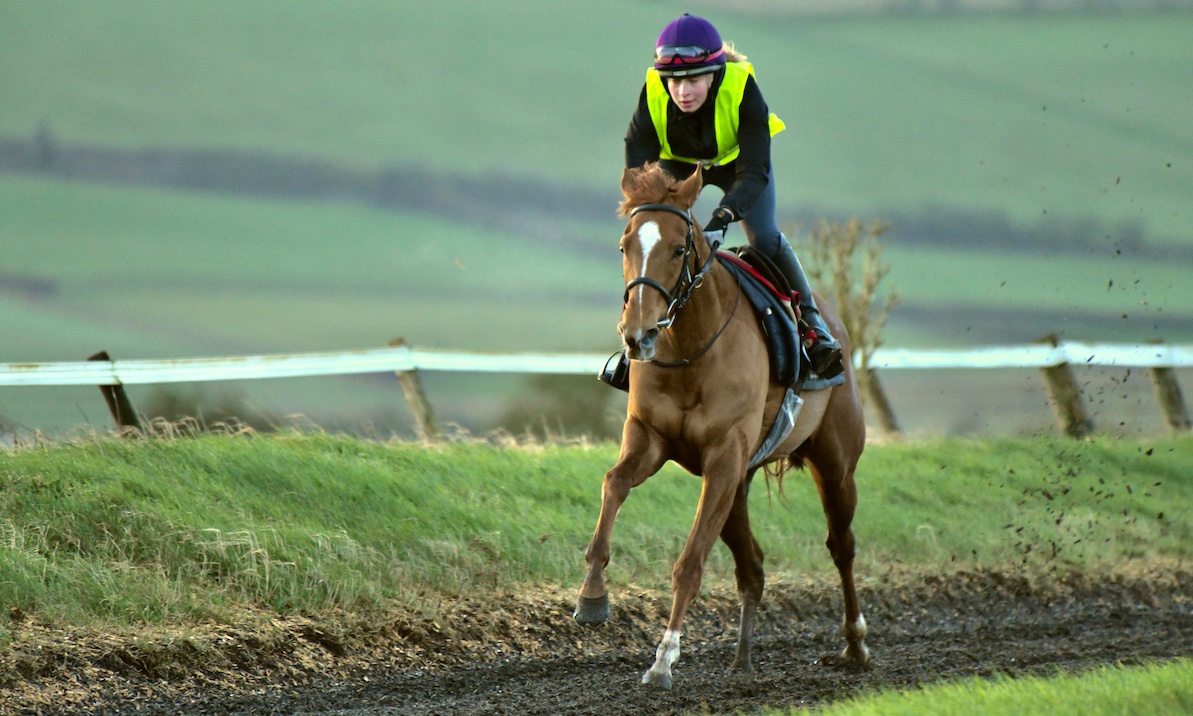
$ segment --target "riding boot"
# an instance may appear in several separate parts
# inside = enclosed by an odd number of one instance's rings
[[[793,249],[784,240],[784,246],[775,258],[775,262],[794,291],[798,292],[801,318],[809,327],[813,336],[811,344],[807,349],[812,369],[820,378],[829,379],[835,377],[844,371],[841,345],[832,336],[818,310],[809,284],[803,269]]]

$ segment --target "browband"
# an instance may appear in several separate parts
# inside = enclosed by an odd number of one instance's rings
[[[638,213],[644,211],[666,211],[677,215],[683,218],[689,225],[693,224],[689,213],[674,206],[668,204],[658,203],[650,203],[637,206],[631,210],[630,215],[632,217]]]

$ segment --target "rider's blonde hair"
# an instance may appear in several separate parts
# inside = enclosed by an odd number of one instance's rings
[[[733,41],[724,41],[723,44],[724,55],[727,62],[732,62],[745,61],[748,59],[746,55],[735,49]]]

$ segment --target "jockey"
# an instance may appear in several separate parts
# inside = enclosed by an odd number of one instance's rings
[[[771,137],[784,129],[783,122],[771,114],[755,80],[753,66],[729,44],[723,44],[717,29],[706,20],[686,13],[665,27],[656,42],[654,65],[649,70],[625,138],[625,167],[634,169],[654,160],[679,180],[690,176],[697,164],[702,164],[704,185],[714,184],[725,193],[703,232],[711,247],[720,244],[729,225],[740,220],[749,244],[772,260],[798,295],[802,317],[816,335],[808,351],[813,371],[825,379],[842,373],[842,350],[819,315],[807,278],[787,238],[778,230],[775,216],[776,200],[770,150]]]

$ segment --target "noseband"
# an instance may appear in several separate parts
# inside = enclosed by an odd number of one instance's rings
[[[628,302],[630,290],[635,286],[642,285],[654,289],[663,295],[668,307],[666,317],[657,321],[657,328],[668,329],[673,324],[677,313],[690,299],[693,291],[701,285],[704,276],[710,268],[715,257],[715,251],[711,251],[708,260],[694,273],[688,257],[699,258],[694,254],[693,223],[689,213],[669,204],[650,203],[637,206],[629,212],[631,219],[640,212],[655,211],[662,211],[674,214],[682,218],[687,226],[683,259],[683,268],[674,288],[669,291],[660,283],[644,276],[632,280],[626,285],[623,297],[623,305]]]

